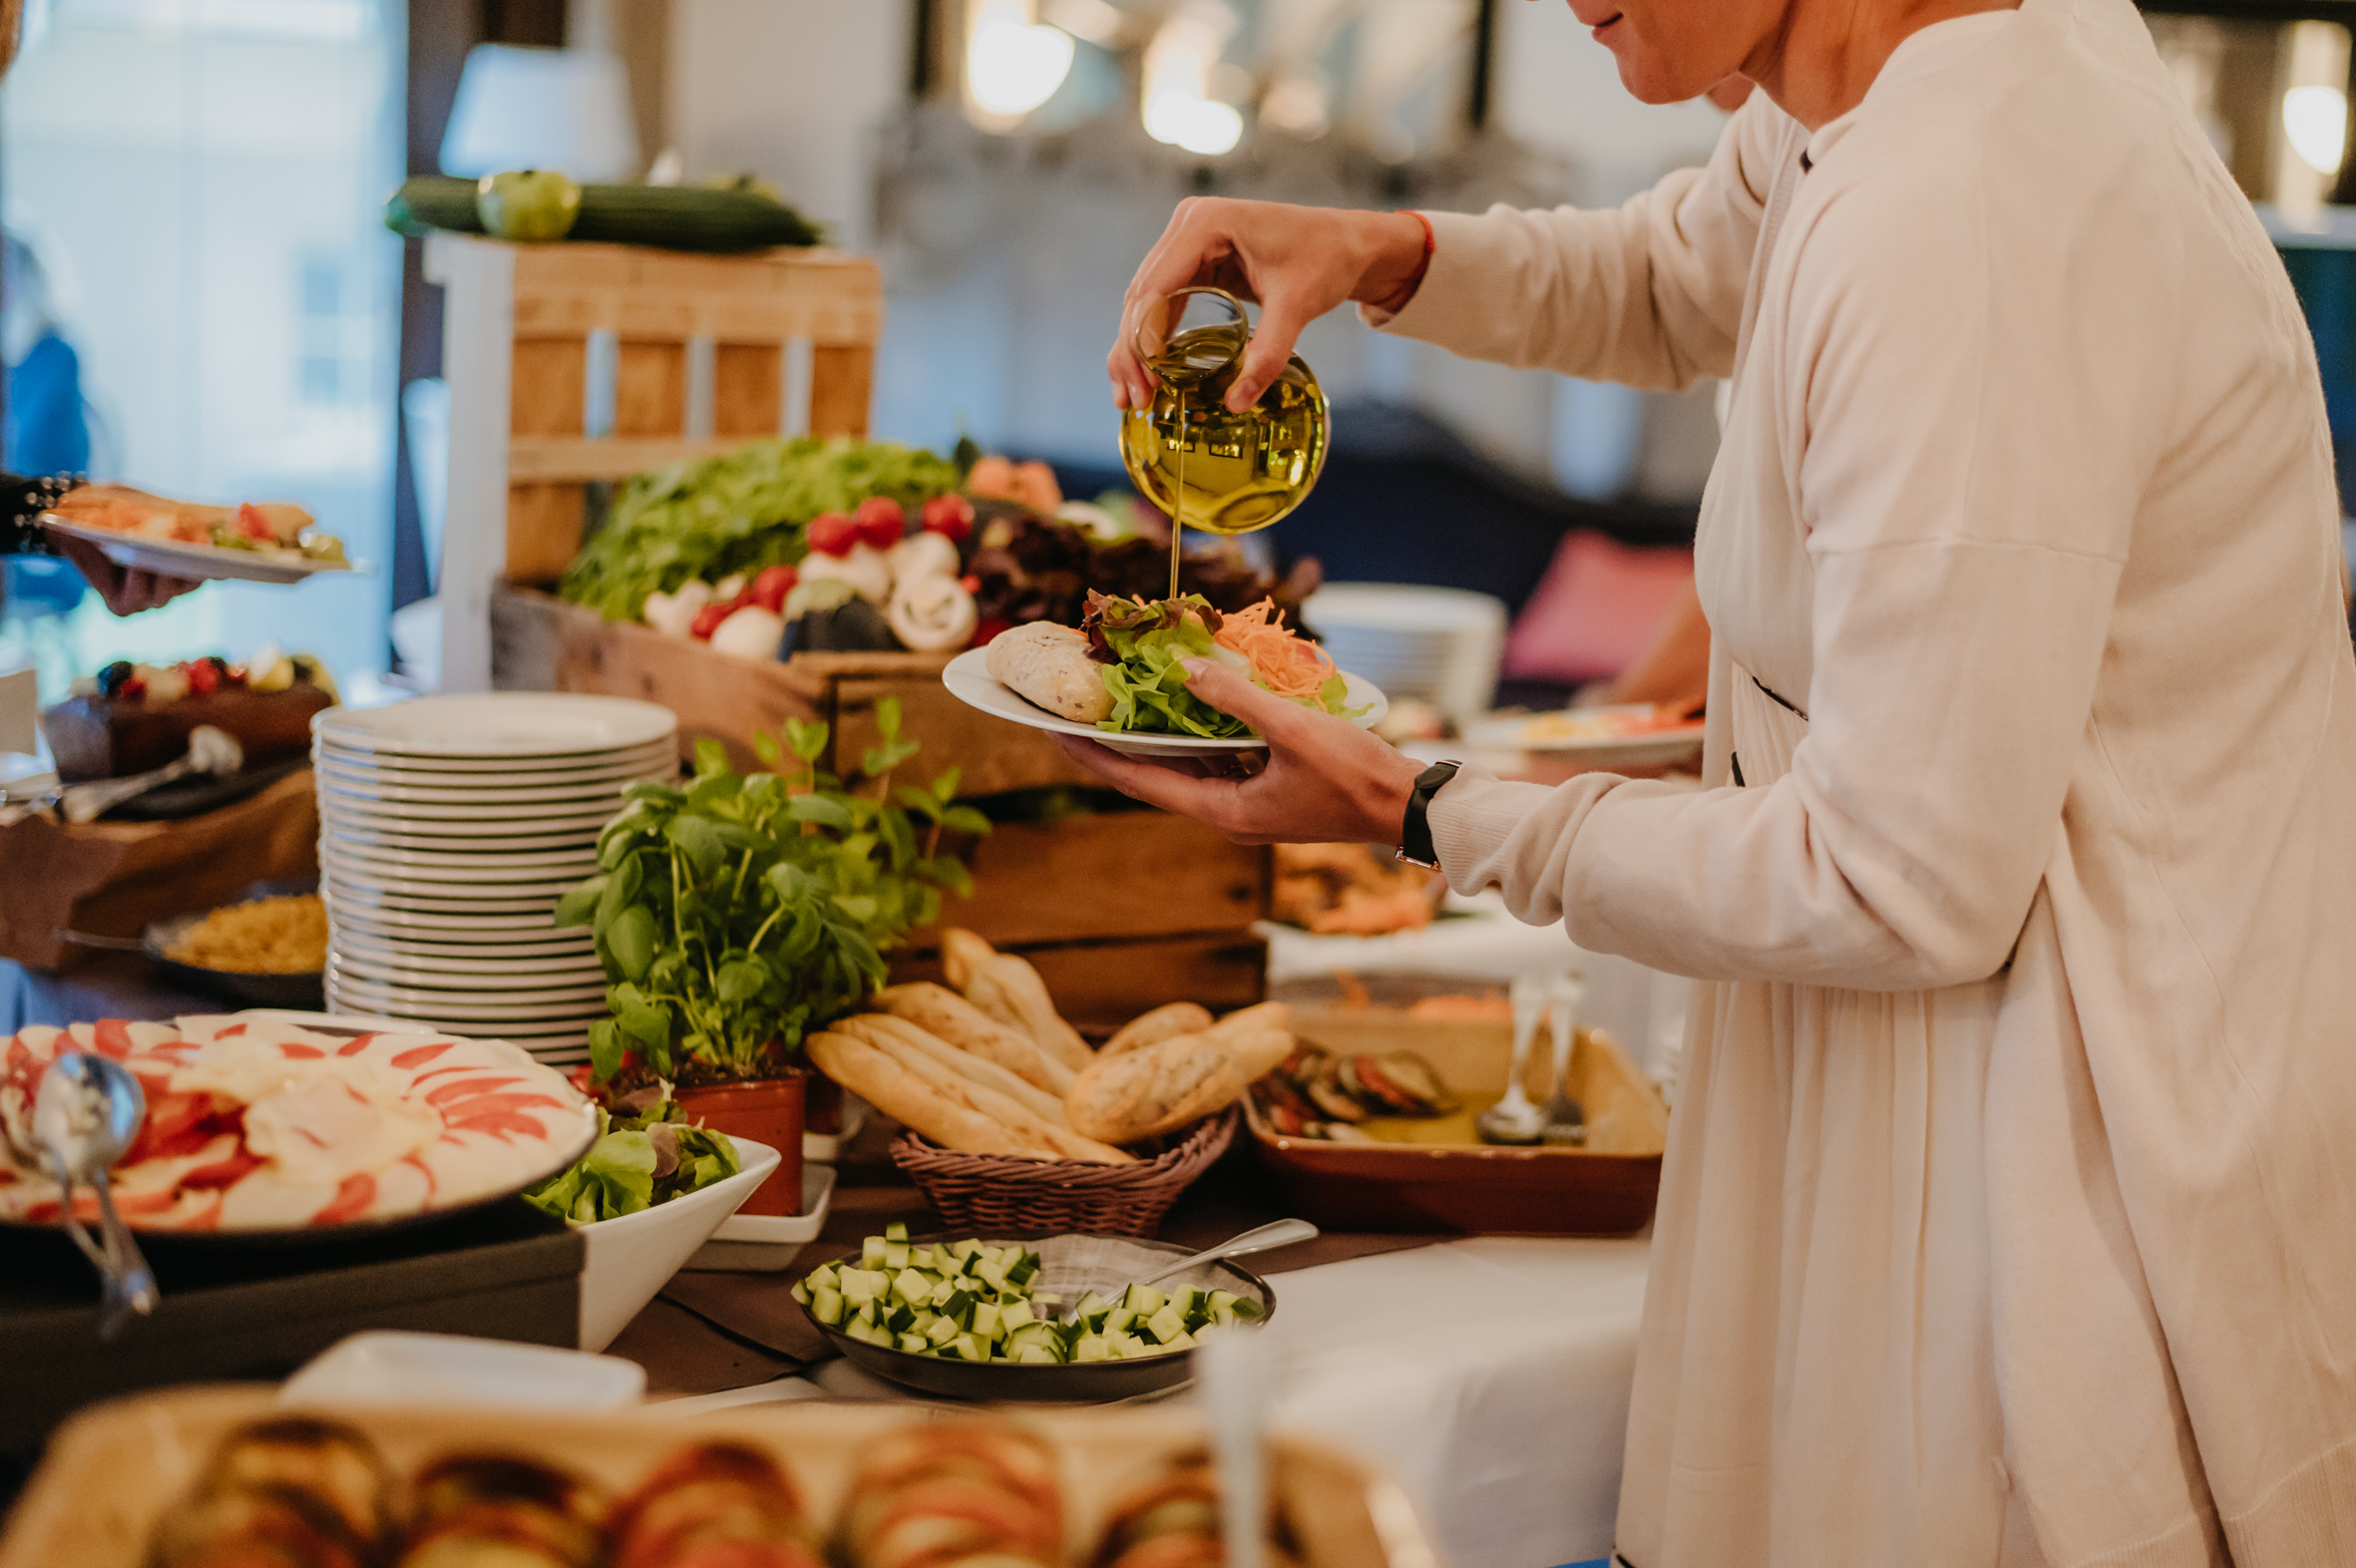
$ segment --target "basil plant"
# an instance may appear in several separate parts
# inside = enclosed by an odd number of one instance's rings
[[[566,894],[555,912],[559,927],[592,926],[612,1015],[589,1028],[593,1072],[598,1082],[614,1078],[629,1058],[665,1079],[722,1081],[770,1075],[786,1065],[808,1031],[852,1009],[887,979],[884,956],[913,929],[936,921],[943,893],[971,894],[970,874],[961,862],[938,851],[943,830],[983,835],[989,822],[974,807],[954,803],[960,771],[952,767],[926,787],[892,784],[892,774],[920,748],[900,735],[899,703],[886,698],[876,712],[883,744],[865,752],[859,791],[815,765],[827,749],[828,727],[788,720],[783,738],[756,733],[755,750],[772,769],[792,755],[798,770],[738,775],[717,741],[698,741],[694,777],[684,785],[638,782],[598,840],[599,872]]]

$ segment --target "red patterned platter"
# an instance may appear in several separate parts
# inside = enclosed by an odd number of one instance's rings
[[[0,1043],[0,1224],[54,1225],[59,1217],[59,1189],[38,1168],[29,1131],[34,1098],[50,1061],[63,1050],[109,1055],[139,1077],[148,1103],[141,1134],[111,1175],[118,1206],[134,1230],[167,1235],[319,1236],[327,1232],[408,1222],[505,1197],[564,1170],[595,1137],[595,1112],[561,1074],[505,1041],[463,1038],[420,1028],[362,1032],[294,1021],[282,1015],[245,1014],[30,1027]],[[76,1206],[95,1219],[95,1198],[81,1191]]]

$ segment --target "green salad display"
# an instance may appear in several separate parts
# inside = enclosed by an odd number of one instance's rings
[[[527,1201],[574,1224],[587,1224],[634,1213],[719,1182],[742,1170],[732,1141],[724,1135],[683,1121],[679,1109],[665,1097],[619,1117],[598,1106],[600,1136],[574,1166],[523,1194]]]
[[[801,560],[807,552],[803,529],[822,512],[852,513],[868,497],[887,496],[914,513],[926,501],[957,488],[961,475],[955,463],[927,451],[897,444],[807,437],[756,442],[717,457],[678,464],[632,478],[615,494],[607,518],[566,573],[558,589],[563,598],[594,608],[608,619],[637,620],[649,591],[672,592],[690,581],[710,581]]]

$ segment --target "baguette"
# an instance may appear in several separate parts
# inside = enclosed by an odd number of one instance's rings
[[[1213,1027],[1213,1014],[1195,1002],[1174,1002],[1153,1009],[1134,1018],[1114,1034],[1099,1051],[1099,1057],[1110,1057],[1145,1047],[1182,1034],[1203,1032]]]
[[[912,1022],[955,1047],[972,1052],[1006,1069],[1052,1096],[1065,1094],[1075,1073],[1045,1052],[1029,1036],[991,1018],[959,994],[932,982],[915,982],[882,988],[872,998],[882,1010]]]
[[[1062,1100],[1032,1085],[997,1063],[958,1048],[911,1021],[889,1014],[859,1014],[839,1021],[837,1027],[873,1041],[879,1034],[900,1039],[967,1079],[1006,1096],[1035,1116],[1058,1126],[1065,1126]]]
[[[999,954],[974,967],[966,987],[969,998],[982,1012],[1030,1037],[1050,1056],[1074,1072],[1084,1070],[1095,1058],[1084,1039],[1058,1014],[1044,984],[1034,968],[1016,956]]]
[[[1206,1031],[1170,1037],[1155,1044],[1099,1059],[1076,1078],[1065,1098],[1066,1119],[1074,1131],[1110,1143],[1124,1143],[1161,1134],[1212,1114],[1235,1100],[1256,1079],[1285,1059],[1296,1045],[1292,1034],[1282,1029],[1241,1027],[1224,1033]]]
[[[861,1038],[829,1030],[810,1035],[805,1044],[813,1062],[832,1080],[864,1098],[880,1111],[946,1148],[967,1153],[1038,1157],[1033,1147],[963,1100],[945,1095],[889,1053]]]
[[[1223,1038],[1266,1029],[1290,1030],[1291,1006],[1279,1000],[1249,1006],[1227,1014],[1219,1019],[1208,1031]]]
[[[898,1031],[874,1026],[886,1020],[872,1019],[860,1036],[869,1045],[881,1050],[944,1097],[960,1100],[1005,1129],[1022,1147],[1019,1151],[1032,1157],[1081,1160],[1097,1163],[1128,1163],[1134,1156],[1073,1132],[1059,1120],[1050,1122],[1033,1113],[1020,1102],[962,1073],[958,1067],[931,1054]]]
[[[997,956],[990,944],[972,931],[960,928],[944,928],[941,935],[942,957],[945,973],[951,986],[962,992],[968,988],[974,972],[979,966]]]

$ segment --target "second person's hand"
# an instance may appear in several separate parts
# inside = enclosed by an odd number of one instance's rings
[[[1108,365],[1116,407],[1145,408],[1153,399],[1153,378],[1135,350],[1136,332],[1150,310],[1178,289],[1200,285],[1218,286],[1264,307],[1243,364],[1225,399],[1230,412],[1248,408],[1286,367],[1301,331],[1310,321],[1349,301],[1381,304],[1402,293],[1424,259],[1424,225],[1411,215],[1195,196],[1182,201],[1130,283]]]

